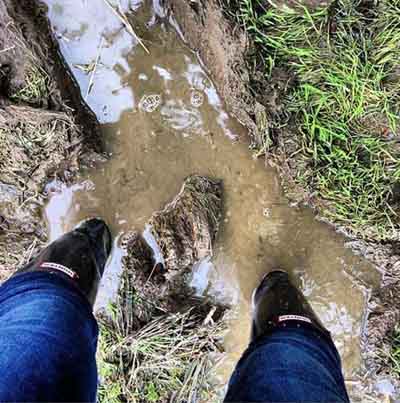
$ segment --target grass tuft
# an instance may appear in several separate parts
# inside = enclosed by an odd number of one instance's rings
[[[391,348],[389,353],[381,352],[382,356],[384,360],[389,362],[389,366],[392,373],[396,378],[400,378],[400,327],[397,326],[394,331],[393,336],[391,340]]]
[[[100,336],[98,354],[98,362],[100,379],[99,394],[99,402],[115,403],[130,402],[186,402],[210,402],[216,399],[211,371],[221,350],[221,335],[224,329],[222,317],[219,321],[208,320],[209,309],[205,310],[203,304],[181,312],[155,315],[145,324],[137,320],[134,312],[149,309],[145,302],[135,298],[135,291],[130,287],[129,274],[125,273],[117,303],[111,306],[111,316],[99,316]]]
[[[48,99],[49,93],[48,88],[49,82],[49,78],[46,72],[42,68],[34,66],[31,66],[27,72],[25,78],[25,85],[20,89],[13,94],[11,94],[10,99],[17,102],[23,102],[31,104],[36,104]]]
[[[290,113],[290,120],[281,123],[297,128],[298,148],[293,154],[298,161],[299,171],[296,180],[313,194],[325,201],[323,211],[332,221],[345,225],[359,235],[383,240],[394,238],[399,228],[399,204],[394,192],[400,181],[399,135],[400,53],[400,0],[382,0],[378,2],[369,2],[357,0],[336,0],[328,7],[309,10],[301,5],[296,8],[275,7],[258,0],[240,0],[237,14],[262,55],[265,79],[272,79],[275,69],[286,69],[294,76],[295,82],[284,96],[284,111]]]

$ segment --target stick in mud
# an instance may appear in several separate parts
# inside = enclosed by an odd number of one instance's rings
[[[85,98],[86,101],[88,97],[94,84],[94,76],[96,72],[97,68],[100,58],[104,40],[103,35],[101,38],[97,56],[92,70]]]
[[[115,8],[109,1],[110,0],[103,0],[106,4],[113,12],[119,19],[123,24],[127,30],[138,42],[149,55],[150,53],[148,49],[144,44],[140,37],[135,33],[131,24],[126,16],[120,10]]]

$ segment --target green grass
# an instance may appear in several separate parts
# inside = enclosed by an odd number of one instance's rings
[[[300,161],[296,180],[313,194],[323,200],[323,211],[332,221],[345,225],[359,235],[383,240],[392,238],[399,228],[398,201],[393,200],[392,190],[400,181],[400,160],[394,144],[394,138],[399,139],[399,100],[400,87],[398,67],[400,63],[400,0],[382,0],[374,6],[364,7],[363,2],[356,0],[335,0],[331,6],[310,11],[300,5],[297,9],[276,8],[264,1],[254,0],[239,0],[235,18],[243,25],[256,45],[258,57],[262,62],[266,80],[271,79],[276,68],[288,70],[296,79],[284,95],[284,110],[291,118],[283,117],[281,122],[270,122],[275,127],[286,124],[297,128],[297,149],[293,156]]]
[[[25,79],[25,83],[23,87],[10,96],[13,101],[30,103],[31,104],[35,104],[47,99],[49,95],[48,87],[49,83],[49,78],[46,72],[41,68],[33,65],[29,69],[26,74]]]
[[[398,378],[400,377],[400,328],[398,327],[397,327],[394,332],[393,337],[391,341],[391,350],[389,354],[383,354],[389,361],[389,365],[393,374]]]

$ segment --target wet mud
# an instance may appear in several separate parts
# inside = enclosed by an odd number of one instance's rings
[[[52,197],[46,211],[51,239],[56,237],[86,217],[100,215],[108,221],[117,237],[113,258],[107,268],[100,301],[114,296],[118,288],[118,272],[123,254],[118,243],[124,233],[140,232],[162,260],[162,253],[147,224],[153,213],[160,210],[175,197],[187,176],[197,174],[222,179],[224,188],[223,218],[211,259],[205,258],[194,265],[190,283],[199,295],[209,295],[234,307],[229,332],[225,339],[227,358],[219,369],[222,382],[226,381],[235,362],[248,343],[250,320],[250,299],[252,291],[264,273],[276,267],[288,269],[332,334],[342,356],[347,380],[357,387],[362,366],[360,344],[365,325],[366,303],[372,289],[380,284],[380,274],[362,258],[353,254],[346,246],[346,240],[326,224],[316,221],[311,210],[290,205],[283,194],[276,170],[266,166],[262,159],[252,158],[247,133],[243,126],[228,115],[226,106],[196,55],[183,42],[174,19],[156,2],[121,2],[121,11],[128,15],[145,48],[126,29],[124,25],[102,1],[86,2],[47,0],[49,18],[63,54],[75,76],[83,95],[102,123],[102,133],[109,160],[80,173],[79,179],[72,187],[55,180],[46,187]],[[240,84],[240,79],[231,75],[230,79]],[[221,69],[220,77],[226,76]]]
[[[142,324],[147,324],[161,313],[175,313],[199,305],[200,299],[196,297],[190,285],[191,272],[194,265],[205,259],[211,259],[216,238],[222,214],[222,182],[195,174],[185,179],[181,189],[174,199],[161,210],[154,213],[146,225],[151,230],[146,236],[137,231],[124,234],[121,246],[126,252],[122,262],[123,270],[121,277],[127,280],[136,297],[142,302],[135,307],[140,310],[131,316],[138,322]],[[212,302],[214,310],[222,311],[226,308],[215,299]],[[150,232],[159,249],[156,253],[153,246],[147,240]],[[140,329],[139,323],[135,328]]]
[[[163,258],[163,265],[169,278],[175,276],[181,272],[190,271],[195,264],[203,260],[212,258],[213,248],[220,225],[222,213],[222,185],[221,181],[194,174],[186,179],[177,197],[161,211],[153,214],[148,224]]]
[[[280,98],[293,80],[287,73],[278,71],[272,80],[267,80],[258,72],[257,59],[257,46],[251,42],[241,28],[232,19],[233,5],[229,2],[208,1],[199,8],[184,0],[172,0],[167,2],[167,7],[178,23],[189,46],[200,55],[218,90],[223,95],[227,109],[249,129],[253,142],[264,152],[263,143],[266,139],[273,148],[266,155],[266,163],[277,167],[286,196],[296,203],[304,203],[310,206],[318,213],[323,210],[324,201],[317,198],[294,182],[302,161],[297,161],[294,153],[297,148],[295,133],[289,129],[284,131],[271,127],[269,122],[274,121],[275,114],[283,113]],[[348,237],[347,245],[358,255],[363,256],[381,273],[381,283],[374,290],[367,310],[369,313],[363,347],[363,353],[371,373],[389,374],[388,356],[391,352],[391,341],[400,313],[400,306],[393,302],[393,296],[398,294],[399,288],[398,278],[400,265],[400,259],[396,234],[393,241],[383,244],[373,239],[363,240],[355,238],[350,228],[342,227],[337,229]],[[300,2],[305,6],[310,8],[331,3],[313,0]],[[279,1],[273,3],[278,6],[296,6],[290,1]],[[236,85],[236,81],[241,81],[241,86]]]
[[[0,282],[9,277],[18,266],[24,264],[47,240],[46,226],[41,212],[47,197],[44,188],[49,179],[59,178],[66,182],[70,181],[78,170],[80,160],[85,152],[94,148],[88,142],[97,143],[95,149],[101,149],[97,129],[97,121],[94,115],[83,105],[79,91],[68,74],[48,26],[46,15],[32,2],[6,0],[0,3],[0,204]]]

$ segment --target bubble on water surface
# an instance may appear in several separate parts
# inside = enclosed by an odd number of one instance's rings
[[[139,109],[145,112],[151,113],[153,112],[158,108],[161,103],[161,95],[159,94],[153,94],[149,95],[144,95],[141,99],[139,103]]]
[[[191,93],[191,100],[190,98],[191,104],[192,106],[198,108],[203,105],[204,99],[204,95],[200,91],[194,90]]]

